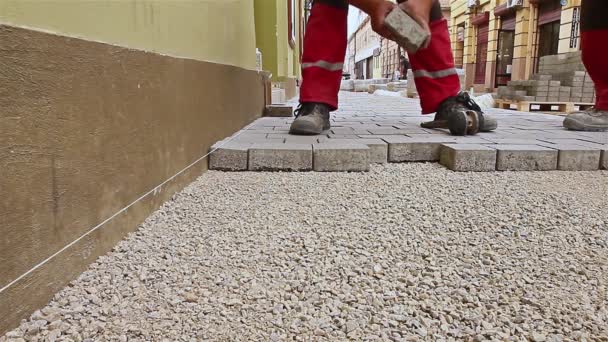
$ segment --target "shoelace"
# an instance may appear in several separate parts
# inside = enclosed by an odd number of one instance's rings
[[[587,113],[591,116],[596,117],[598,117],[604,115],[605,115],[606,111],[598,110],[598,109],[594,107],[591,107],[584,111],[581,111]]]
[[[467,107],[472,110],[480,112],[482,111],[478,104],[474,102],[471,98],[468,93],[464,92],[462,92],[457,97],[460,102]]]
[[[296,109],[294,110],[294,114],[295,118],[297,118],[302,115],[302,112],[307,112],[303,110],[309,106],[311,105],[307,103],[305,104],[300,103]]]

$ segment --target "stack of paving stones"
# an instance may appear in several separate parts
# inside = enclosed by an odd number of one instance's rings
[[[539,73],[532,76],[530,80],[524,80],[510,81],[507,86],[498,87],[497,98],[505,100],[536,102],[558,102],[591,103],[595,103],[595,90],[594,85],[582,62],[580,52],[568,53],[568,54],[545,56],[540,59],[539,69]]]
[[[408,85],[408,81],[396,81],[394,82],[389,82],[387,85],[388,90],[391,91],[398,92],[407,91]]]
[[[294,136],[287,133],[293,118],[267,117],[259,119],[245,129],[213,146],[209,162],[210,169],[231,171],[368,171],[371,164],[393,162],[438,162],[455,171],[530,171],[563,170],[574,171],[608,169],[608,132],[577,132],[565,130],[562,126],[562,117],[546,114],[528,113],[497,109],[487,110],[498,118],[499,128],[496,132],[479,134],[475,136],[456,137],[443,130],[422,129],[419,124],[431,118],[420,114],[420,108],[417,100],[400,97],[380,97],[362,93],[341,92],[341,109],[332,115],[332,129],[318,136]]]
[[[372,84],[368,86],[368,93],[372,94],[377,90],[383,90],[388,91],[388,84]]]
[[[356,92],[368,92],[369,90],[369,86],[372,85],[386,84],[391,80],[384,78],[380,78],[382,79],[361,79],[353,80],[353,91]]]
[[[419,96],[417,90],[414,80],[414,77],[413,72],[410,68],[407,73],[407,80],[410,81],[407,85],[407,97],[413,98],[417,98]]]

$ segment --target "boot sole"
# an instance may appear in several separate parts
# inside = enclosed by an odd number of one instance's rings
[[[576,131],[597,132],[599,132],[608,131],[608,127],[594,126],[584,126],[586,125],[576,123],[571,121],[566,124],[569,126],[564,125],[566,129]]]

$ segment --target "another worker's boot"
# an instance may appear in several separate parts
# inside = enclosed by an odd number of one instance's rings
[[[593,108],[583,111],[574,112],[570,114],[564,119],[563,123],[564,127],[570,130],[583,131],[604,131],[608,130],[608,111]]]
[[[433,121],[427,122],[420,124],[424,128],[445,128],[449,129],[451,134],[460,136],[469,134],[473,135],[479,132],[488,132],[497,129],[497,123],[496,119],[483,113],[481,109],[470,97],[467,92],[462,92],[455,96],[449,97],[442,102],[438,107],[437,112]]]
[[[296,117],[291,126],[289,133],[296,135],[316,135],[321,133],[325,130],[330,129],[329,111],[330,107],[322,103],[306,102],[305,103],[301,103],[294,113]]]

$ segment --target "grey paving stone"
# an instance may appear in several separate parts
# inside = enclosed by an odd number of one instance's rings
[[[286,139],[282,138],[272,138],[274,137],[269,138],[265,135],[251,135],[243,136],[245,135],[240,135],[233,138],[232,137],[232,141],[246,143],[276,142],[284,143]]]
[[[496,171],[497,150],[478,144],[444,144],[441,148],[440,163],[452,170],[457,171]]]
[[[388,158],[389,162],[425,161],[439,161],[442,144],[454,141],[449,136],[445,137],[436,136],[432,135],[425,139],[419,138],[413,138],[402,136],[390,136],[383,139],[389,144],[388,151]]]
[[[487,146],[498,150],[496,169],[502,171],[534,171],[557,170],[558,151],[550,148],[536,145],[489,145]]]
[[[601,160],[601,168],[605,170],[608,170],[608,148],[604,149],[603,149],[601,153],[602,153]]]
[[[586,141],[584,137],[581,138],[583,139],[544,139],[542,138],[538,140],[540,140],[549,144],[544,145],[551,148],[550,144],[558,145],[562,145],[566,146],[571,145],[584,146],[592,148],[596,148],[598,149],[602,147],[602,144],[594,142]]]
[[[559,151],[558,160],[558,170],[571,171],[589,171],[600,170],[601,149],[571,144],[560,144],[553,146],[546,146]]]
[[[322,172],[333,172],[348,171],[357,172],[368,171],[370,167],[370,150],[367,145],[356,143],[332,143],[328,142],[313,145],[314,165],[314,170]]]
[[[369,153],[369,159],[370,163],[380,163],[380,164],[388,162],[388,144],[381,139],[354,138],[352,139],[320,139],[318,143],[353,143],[362,144],[368,146],[370,150]]]
[[[490,141],[496,144],[507,145],[535,145],[539,143],[537,139],[530,137],[505,138],[496,138],[489,137],[485,138],[485,139]]]
[[[292,117],[293,115],[293,107],[290,105],[284,105],[274,104],[272,105],[266,106],[264,113],[266,117]]]
[[[286,136],[285,141],[286,143],[307,144],[313,144],[318,142],[319,138],[326,137],[324,136],[315,135],[313,136],[305,136],[291,135],[287,137]],[[271,138],[274,135],[270,135]]]
[[[220,141],[212,146],[210,150],[209,161],[209,170],[232,171],[244,171],[248,169],[248,150],[251,145],[250,143],[238,142],[231,141],[229,142]]]
[[[312,170],[313,163],[312,152],[312,144],[280,143],[258,143],[251,146],[249,150],[249,170],[254,171],[308,171]]]

